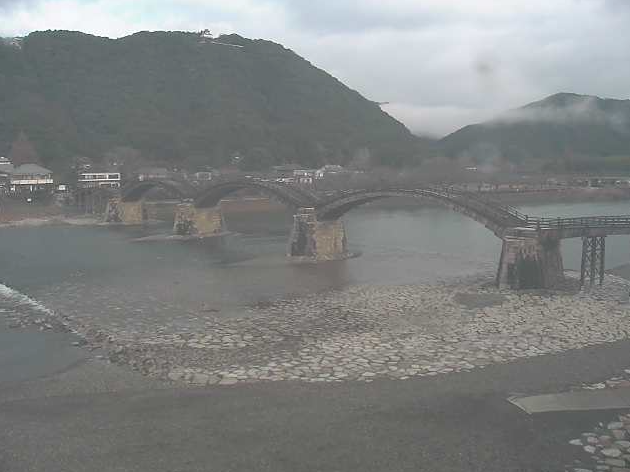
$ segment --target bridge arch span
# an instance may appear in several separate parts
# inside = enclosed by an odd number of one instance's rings
[[[126,203],[133,202],[137,202],[143,199],[148,192],[154,189],[158,188],[184,199],[194,197],[196,190],[191,186],[185,183],[172,180],[147,180],[134,183],[124,187],[121,192],[121,201]]]
[[[454,211],[469,217],[482,224],[498,237],[503,238],[506,229],[519,223],[503,206],[475,198],[468,194],[452,192],[438,189],[416,189],[412,190],[400,189],[381,189],[379,190],[361,190],[353,192],[349,192],[336,196],[316,208],[316,213],[318,221],[329,221],[336,220],[354,208],[379,199],[397,197],[408,197],[433,202],[449,208]]]
[[[284,184],[248,179],[243,179],[217,183],[208,187],[199,194],[195,200],[195,208],[206,208],[215,207],[225,197],[233,193],[243,189],[257,189],[267,194],[276,198],[283,203],[292,208],[309,207],[314,207],[318,202],[316,197],[303,190]]]

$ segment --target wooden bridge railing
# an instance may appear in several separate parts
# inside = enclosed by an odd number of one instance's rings
[[[554,218],[547,218],[529,217],[527,226],[539,229],[557,229],[580,228],[630,228],[630,215],[620,215],[616,216],[600,216],[584,217]]]
[[[322,205],[356,193],[360,193],[386,191],[412,195],[425,194],[431,197],[440,199],[472,209],[490,220],[507,227],[524,227],[539,230],[555,229],[622,228],[630,228],[630,215],[596,216],[554,218],[531,216],[520,211],[515,207],[500,202],[478,192],[473,192],[450,186],[428,186],[414,189],[400,189],[394,188],[378,189],[349,190],[337,192],[329,197],[328,201],[324,200]]]
[[[472,192],[468,192],[466,197],[482,200],[487,204],[489,208],[493,208],[498,212],[502,211],[512,216],[517,223],[521,226],[536,229],[556,229],[621,228],[630,228],[630,215],[598,216],[590,216],[555,218],[532,216],[521,212],[516,208],[510,205],[504,204],[480,194]]]

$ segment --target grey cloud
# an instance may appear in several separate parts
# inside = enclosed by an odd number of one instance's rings
[[[438,23],[443,16],[434,10],[422,7],[419,2],[412,8],[407,6],[402,7],[394,2],[362,2],[354,0],[321,0],[316,2],[309,0],[278,0],[284,7],[289,15],[302,26],[308,29],[328,33],[349,33],[375,29],[394,28],[400,30],[407,30],[420,28]]]
[[[626,0],[604,0],[604,4],[608,7],[617,10],[622,10],[629,11],[630,13],[630,3]]]
[[[10,12],[16,8],[28,6],[33,5],[37,3],[42,0],[0,0],[0,11],[5,12]]]
[[[0,0],[0,9],[7,9],[22,5],[28,3],[32,3],[32,0]]]
[[[570,92],[627,99],[630,76],[630,33],[626,16],[613,11],[611,3],[576,1],[567,1],[557,7],[552,3],[549,10],[541,9],[532,15],[522,14],[489,24],[480,15],[471,15],[465,23],[456,18],[433,25],[428,33],[424,30],[395,30],[383,32],[356,32],[342,41],[334,37],[330,40],[318,38],[316,46],[307,50],[307,54],[317,64],[339,76],[345,82],[371,99],[396,103],[387,110],[417,133],[446,134],[465,124],[486,120],[503,110],[513,109],[558,92]],[[618,117],[614,125],[624,127],[624,117]],[[561,119],[550,112],[546,119]]]

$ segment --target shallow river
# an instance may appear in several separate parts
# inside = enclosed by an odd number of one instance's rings
[[[290,214],[234,215],[227,218],[228,228],[238,233],[222,241],[188,242],[131,242],[135,237],[170,230],[167,226],[148,229],[56,226],[0,229],[0,283],[27,295],[53,310],[80,311],[125,320],[132,314],[150,311],[157,318],[168,318],[174,311],[193,314],[203,312],[225,317],[243,314],[248,305],[357,284],[394,285],[412,283],[428,283],[483,271],[494,270],[499,258],[500,241],[486,229],[471,219],[445,209],[430,207],[394,210],[364,207],[349,213],[345,221],[350,250],[362,254],[350,260],[317,264],[290,264],[285,257],[291,218]],[[627,201],[606,203],[560,204],[521,208],[527,213],[549,216],[629,214]],[[607,268],[630,262],[630,238],[621,236],[607,238]],[[562,241],[565,268],[579,269],[581,241],[577,240]],[[17,293],[0,289],[0,310],[9,308]]]

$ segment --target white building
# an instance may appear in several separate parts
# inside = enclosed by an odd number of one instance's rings
[[[53,182],[52,171],[35,164],[23,164],[12,169],[9,174],[9,181],[10,191],[16,193],[31,192],[40,191],[53,191]]]
[[[328,164],[330,165],[325,165],[321,168],[316,171],[315,176],[316,179],[322,179],[332,175],[343,174],[347,172],[342,166],[338,165],[334,165]]]
[[[9,188],[9,176],[12,170],[13,170],[13,166],[11,162],[5,157],[0,156],[0,193],[8,192]]]
[[[9,169],[13,169],[13,166],[11,162],[8,158],[1,156],[0,157],[0,172],[4,172],[8,170]]]
[[[78,188],[120,188],[121,184],[121,172],[103,172],[85,171],[80,173],[79,174],[77,184]]]
[[[293,171],[293,177],[297,183],[302,184],[308,185],[312,184],[316,174],[317,170],[311,169],[297,169]]]
[[[191,175],[191,180],[196,181],[211,181],[213,177],[213,172],[211,171],[198,171],[200,172],[196,172]]]
[[[173,173],[164,167],[143,167],[138,169],[136,173],[137,180],[141,181],[154,180],[167,179],[172,177]]]

